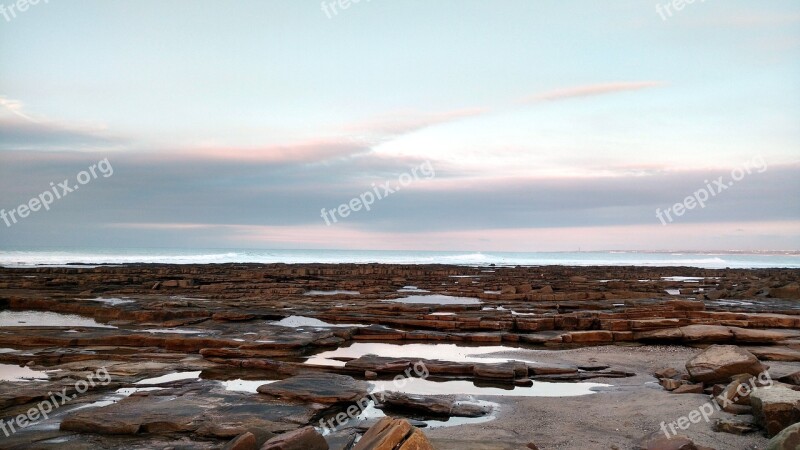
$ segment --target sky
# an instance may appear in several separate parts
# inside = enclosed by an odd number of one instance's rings
[[[12,0],[0,0],[0,214],[0,248],[89,247],[459,250],[468,251],[679,250],[800,250],[800,4],[795,0],[754,1],[722,0],[694,1],[679,10],[669,1],[620,0],[616,1],[330,0],[82,0],[43,0],[20,10]],[[60,194],[44,209],[49,192]]]

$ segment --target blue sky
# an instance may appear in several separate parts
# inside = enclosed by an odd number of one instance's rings
[[[463,1],[363,0],[328,17],[319,1],[177,1],[52,0],[34,5],[7,21],[0,14],[0,208],[12,209],[106,157],[115,173],[8,227],[0,221],[0,246],[57,246],[339,248],[479,250],[666,249],[799,249],[800,241],[800,5],[795,1],[696,1],[663,20],[654,1]],[[322,208],[333,209],[386,180],[393,180],[427,160],[437,173],[329,227],[319,215]],[[664,226],[656,219],[655,208],[665,208],[756,157],[768,162],[768,171],[751,173],[707,204]]]

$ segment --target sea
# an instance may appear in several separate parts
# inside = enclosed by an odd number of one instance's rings
[[[169,264],[276,263],[326,263],[445,264],[468,266],[535,266],[552,265],[575,266],[646,266],[657,267],[680,266],[715,269],[726,268],[800,268],[800,252],[767,252],[753,253],[731,252],[658,252],[636,251],[550,252],[475,252],[344,250],[274,250],[252,249],[148,249],[138,248],[116,249],[60,249],[18,249],[0,250],[0,266],[6,267],[57,266],[92,266],[108,264],[115,265],[139,263]]]

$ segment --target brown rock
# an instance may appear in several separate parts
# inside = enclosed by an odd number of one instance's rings
[[[762,347],[749,347],[746,349],[761,359],[775,361],[780,361],[795,362],[800,361],[800,351],[784,346],[766,346]]]
[[[294,431],[284,433],[269,440],[261,448],[261,450],[328,450],[329,446],[323,437],[311,426],[308,426]]]
[[[684,384],[684,381],[666,378],[661,380],[660,379],[660,383],[665,390],[672,391]]]
[[[515,286],[515,289],[516,293],[520,294],[524,294],[532,291],[532,286],[529,284],[523,284]]]
[[[668,438],[663,432],[659,431],[647,436],[639,441],[639,442],[634,448],[637,450],[698,450],[698,448],[688,437],[681,435],[672,435]]]
[[[800,385],[800,371],[787,375],[783,376],[778,379],[778,381],[789,384],[796,385]]]
[[[482,406],[477,404],[458,401],[454,395],[440,396],[433,396],[415,395],[396,392],[388,392],[384,393],[380,393],[376,396],[379,402],[378,407],[382,409],[397,409],[418,412],[434,416],[479,417],[489,414],[491,412],[491,408],[487,406]]]
[[[396,419],[389,417],[384,417],[367,431],[352,450],[433,450],[432,446],[423,433],[410,425],[408,421],[401,419]]]
[[[766,431],[768,437],[773,437],[789,426],[800,421],[800,392],[793,390],[781,385],[777,384],[770,387],[762,387],[754,389],[750,396],[751,404],[753,408],[753,413],[756,423],[763,427]]]
[[[674,378],[681,373],[679,371],[675,369],[670,367],[671,368],[665,368],[657,370],[654,372],[654,376],[659,379],[664,378]]]
[[[704,387],[702,383],[698,384],[685,384],[680,386],[672,391],[672,393],[677,394],[704,394]]]
[[[671,300],[667,302],[666,301],[666,305],[671,307],[676,310],[693,311],[705,311],[705,305],[702,301],[682,300]]]
[[[241,434],[226,444],[223,448],[223,450],[257,450],[257,443],[255,435],[249,432]]]
[[[776,288],[771,288],[769,291],[769,296],[774,298],[795,299],[800,299],[800,284],[796,283],[792,283]]]
[[[788,427],[770,440],[765,450],[796,450],[800,448],[800,423]]]
[[[728,380],[731,376],[744,373],[748,373],[752,375],[757,375],[766,369],[753,354],[736,346],[724,345],[711,345],[686,363],[686,368],[692,380],[699,382],[723,382]]]
[[[742,435],[752,432],[757,431],[758,427],[754,424],[750,422],[745,422],[737,420],[730,420],[716,419],[712,425],[712,429],[717,432],[723,432],[731,434]]]
[[[299,375],[269,384],[263,385],[256,389],[259,393],[285,399],[304,401],[327,404],[343,402],[354,402],[366,396],[369,386],[367,382],[355,380],[351,377],[343,375],[323,373],[311,373]]]
[[[572,343],[586,343],[590,344],[595,343],[608,343],[613,342],[613,333],[609,331],[595,330],[590,331],[574,331],[569,334]]]
[[[474,376],[478,378],[497,379],[508,379],[512,380],[518,378],[523,377],[528,375],[528,368],[526,364],[514,361],[510,361],[505,363],[485,364],[474,364]]]
[[[733,334],[729,327],[713,325],[688,325],[680,329],[683,334],[683,341],[691,343],[696,342],[712,343],[713,342],[729,342],[733,340]]]

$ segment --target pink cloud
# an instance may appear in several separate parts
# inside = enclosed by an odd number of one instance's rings
[[[600,95],[621,92],[639,90],[663,85],[664,83],[656,81],[640,81],[636,82],[620,82],[606,83],[578,86],[550,91],[523,99],[523,103],[529,103],[545,101],[551,101]]]
[[[360,134],[375,134],[390,137],[405,134],[436,125],[453,121],[464,118],[478,116],[489,111],[485,108],[467,108],[437,113],[427,113],[403,111],[381,115],[366,120],[345,125],[342,129],[346,132]]]
[[[183,231],[191,229],[217,229],[223,233],[222,238],[234,245],[249,246],[361,250],[378,250],[487,251],[524,252],[553,251],[574,251],[580,248],[585,251],[616,250],[690,250],[753,250],[750,240],[755,235],[772,235],[781,241],[800,238],[800,221],[730,222],[720,223],[688,224],[676,223],[664,227],[654,219],[654,224],[575,227],[489,229],[399,233],[364,230],[345,223],[327,226],[320,220],[320,225],[284,226],[191,224],[115,224],[116,227]]]

